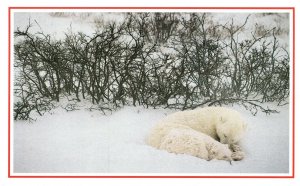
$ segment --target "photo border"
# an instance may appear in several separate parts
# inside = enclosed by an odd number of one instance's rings
[[[23,7],[8,7],[8,178],[295,178],[295,7],[53,7]],[[105,10],[109,9],[114,10],[287,10],[292,11],[292,35],[289,36],[292,37],[292,70],[292,91],[290,92],[292,97],[292,152],[291,164],[292,166],[291,171],[291,175],[281,176],[264,175],[250,176],[245,175],[237,176],[223,175],[225,176],[212,176],[190,175],[157,175],[144,175],[138,176],[140,175],[97,175],[93,176],[83,175],[82,176],[76,175],[35,175],[12,175],[11,172],[11,119],[11,55],[11,47],[13,46],[11,43],[11,16],[12,10],[30,10],[28,9],[37,10],[43,10],[47,9],[52,10],[58,9],[69,10]]]

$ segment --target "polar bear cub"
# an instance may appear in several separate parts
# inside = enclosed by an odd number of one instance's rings
[[[202,159],[209,160],[216,159],[229,161],[231,164],[232,158],[232,153],[229,148],[228,144],[223,144],[215,140],[211,137],[207,135],[184,126],[177,125],[176,127],[172,129],[163,137],[160,145],[158,148],[162,150],[165,150],[171,153],[182,154],[186,154],[194,156]]]
[[[240,141],[244,134],[246,130],[246,125],[240,114],[236,111],[228,108],[222,107],[208,107],[204,108],[196,109],[194,110],[182,111],[174,113],[161,120],[152,130],[149,135],[147,139],[148,144],[154,147],[159,147],[161,143],[162,138],[172,127],[176,127],[176,125],[181,125],[192,128],[197,131],[208,135],[214,139],[224,144],[236,144]]]

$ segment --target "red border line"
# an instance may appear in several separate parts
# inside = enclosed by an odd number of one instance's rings
[[[292,153],[292,176],[295,177],[295,16],[296,18],[295,12],[295,8],[293,8],[293,42],[293,68],[292,77],[293,75],[292,82],[293,91],[292,100],[293,103],[292,108],[292,142],[293,140],[292,148],[293,152]]]
[[[121,9],[134,10],[139,9],[143,10],[152,9],[157,9],[164,10],[162,9],[179,10],[190,10],[188,9],[195,10],[203,9],[208,10],[218,10],[231,9],[236,10],[234,9],[249,10],[253,9],[260,10],[290,10],[295,8],[293,7],[8,7],[11,9],[114,9],[116,10]]]
[[[132,176],[128,175],[130,176],[11,176],[8,178],[230,178],[228,179],[237,178],[275,178],[279,179],[286,178],[295,178],[291,176],[158,176],[160,175],[156,176]]]
[[[295,178],[295,7],[8,7],[8,178]],[[293,32],[293,40],[292,44],[293,52],[292,57],[293,55],[292,67],[293,65],[292,80],[292,89],[293,87],[292,96],[292,144],[292,175],[282,176],[199,176],[165,176],[161,175],[141,176],[126,175],[114,176],[50,176],[15,176],[11,175],[11,159],[10,155],[11,147],[11,141],[10,137],[11,129],[11,123],[10,119],[11,113],[11,102],[10,104],[11,96],[11,39],[11,9],[39,9],[43,10],[48,9],[86,9],[91,10],[93,9],[98,10],[102,9],[125,10],[145,10],[149,9],[166,10],[227,10],[225,9],[234,10],[292,10],[293,24],[292,28]]]
[[[10,37],[11,29],[11,9],[9,9],[8,14],[8,178],[10,175],[10,160],[11,162],[10,155],[10,149],[11,145],[10,136],[11,131],[10,127],[11,125],[10,121],[11,109],[11,105],[10,103],[11,99],[10,94],[11,96],[11,89],[10,91],[11,85],[10,87],[11,83],[11,35]]]

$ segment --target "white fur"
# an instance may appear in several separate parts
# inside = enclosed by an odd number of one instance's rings
[[[215,140],[209,136],[200,132],[194,130],[185,126],[178,125],[169,131],[162,139],[159,149],[165,150],[172,153],[181,154],[186,154],[190,155],[207,160],[215,159],[231,161],[232,159],[231,157],[232,153],[227,144],[223,144]]]
[[[168,134],[170,130],[177,127],[178,125],[193,129],[197,131],[208,135],[220,142],[226,144],[235,144],[240,141],[246,129],[246,125],[241,116],[237,111],[228,108],[222,107],[207,107],[193,110],[177,112],[172,114],[168,116],[162,120],[154,127],[150,133],[147,139],[147,143],[152,146],[158,148],[162,142],[162,138]]]

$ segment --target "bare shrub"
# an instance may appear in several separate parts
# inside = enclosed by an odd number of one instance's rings
[[[63,40],[55,40],[49,35],[30,32],[31,24],[24,30],[15,30],[15,37],[21,38],[15,45],[14,53],[15,57],[14,65],[18,72],[19,81],[14,84],[16,100],[14,104],[14,119],[30,119],[30,113],[34,111],[41,115],[53,108],[52,101],[60,102],[61,98],[67,96],[74,96],[77,102],[87,98],[94,104],[89,110],[112,111],[125,105],[142,105],[146,107],[161,107],[180,109],[191,109],[201,106],[221,105],[237,103],[243,105],[255,114],[259,110],[269,114],[277,111],[261,106],[265,102],[275,102],[279,105],[286,104],[289,96],[289,54],[286,49],[279,45],[277,37],[279,31],[275,28],[269,30],[259,25],[252,31],[251,38],[239,39],[239,35],[243,33],[247,24],[248,18],[240,26],[233,22],[223,25],[214,23],[208,13],[128,13],[122,22],[104,22],[99,18],[99,23],[105,23],[90,36],[83,33],[68,33]],[[64,108],[68,111],[77,109],[76,104],[72,102]],[[54,13],[54,16],[65,16],[59,13]]]

